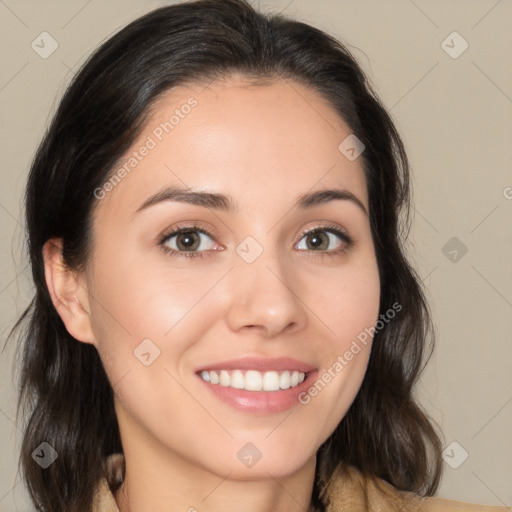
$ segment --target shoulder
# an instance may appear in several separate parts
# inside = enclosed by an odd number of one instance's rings
[[[415,493],[400,491],[387,482],[379,478],[367,476],[353,466],[343,466],[337,470],[330,483],[328,493],[330,504],[327,512],[340,512],[348,510],[356,510],[360,512],[393,512],[397,511],[418,512],[512,512],[512,508],[480,505],[445,499],[437,497],[423,497]]]
[[[425,499],[425,507],[420,510],[427,512],[477,512],[512,512],[512,508],[500,506],[491,506],[467,503],[459,501],[433,497]]]

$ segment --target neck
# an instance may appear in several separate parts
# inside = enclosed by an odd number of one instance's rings
[[[242,510],[246,512],[304,512],[309,510],[313,488],[315,465],[315,459],[310,459],[306,465],[293,474],[278,478],[273,477],[269,474],[267,479],[244,481],[230,479],[229,474],[223,477],[199,468],[185,468],[185,464],[178,464],[176,459],[171,465],[163,467],[153,464],[149,464],[143,459],[135,459],[125,452],[126,462],[125,480],[114,496],[121,512],[144,512],[148,510],[155,512],[173,512],[177,511],[198,512],[238,512]]]

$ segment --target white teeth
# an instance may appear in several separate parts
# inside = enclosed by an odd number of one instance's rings
[[[230,376],[227,371],[222,370],[220,373],[219,382],[220,385],[223,386],[229,386],[231,382],[231,380]]]
[[[244,389],[245,383],[245,379],[243,374],[240,370],[236,370],[232,373],[231,378],[231,387],[238,389]]]
[[[257,371],[250,370],[246,372],[245,379],[245,384],[244,389],[252,391],[261,391],[263,387],[262,378],[262,374]]]
[[[203,370],[200,375],[204,381],[226,387],[231,387],[237,389],[243,389],[251,391],[276,391],[288,389],[296,386],[304,381],[306,376],[304,372],[292,371],[282,371],[284,372],[271,371],[261,372],[253,370],[247,370],[245,373],[241,370],[231,370],[209,371]]]
[[[290,379],[290,372],[288,371],[286,371],[282,373],[280,377],[280,388],[282,389],[286,389],[290,388],[291,384]]]
[[[263,380],[263,391],[276,391],[280,389],[280,379],[279,374],[275,371],[269,371],[264,373]]]

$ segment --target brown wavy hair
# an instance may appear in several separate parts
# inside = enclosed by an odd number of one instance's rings
[[[257,12],[246,0],[197,0],[156,9],[130,23],[101,45],[83,65],[67,89],[32,162],[25,195],[27,240],[35,291],[34,298],[10,333],[19,332],[20,365],[18,415],[23,412],[24,430],[20,460],[29,494],[38,511],[50,512],[82,512],[91,510],[93,489],[105,470],[105,457],[122,451],[112,389],[95,347],[75,340],[67,331],[50,298],[44,275],[42,246],[51,237],[63,237],[63,260],[69,268],[83,269],[87,264],[91,242],[92,215],[96,202],[93,191],[108,179],[117,163],[137,137],[155,101],[167,90],[188,83],[205,83],[237,73],[256,83],[269,83],[278,78],[301,83],[323,96],[366,147],[361,159],[367,182],[371,226],[381,282],[380,310],[383,314],[398,302],[402,307],[400,314],[375,334],[367,372],[355,400],[334,432],[319,449],[312,503],[317,511],[325,510],[330,478],[343,464],[352,464],[366,475],[382,478],[400,490],[433,495],[441,477],[441,443],[435,429],[413,396],[413,387],[434,349],[433,326],[421,282],[405,255],[405,244],[410,226],[410,173],[407,155],[395,125],[346,45],[316,28],[278,14]],[[45,470],[35,463],[30,454],[44,440],[58,452],[57,461]]]

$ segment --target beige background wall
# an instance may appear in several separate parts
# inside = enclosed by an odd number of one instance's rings
[[[424,0],[363,1],[349,0],[268,0],[259,4],[266,10],[276,10],[313,24],[349,43],[396,121],[408,149],[414,173],[415,216],[411,236],[411,256],[428,289],[438,333],[437,349],[418,387],[418,395],[444,431],[447,450],[440,496],[472,502],[512,506],[512,148],[512,30],[512,1],[485,0],[430,1]],[[0,86],[1,129],[0,208],[0,298],[2,345],[11,325],[30,299],[31,288],[23,245],[21,199],[31,157],[59,98],[81,61],[105,38],[132,19],[166,2],[150,1],[23,1],[5,0],[0,2],[1,73]],[[29,511],[30,507],[16,471],[18,446],[21,432],[15,424],[15,398],[11,370],[12,346],[1,356],[0,377],[0,511]],[[30,46],[41,32],[48,32],[59,44],[55,52],[44,60]],[[463,37],[450,35],[443,47],[442,43],[454,30]]]

